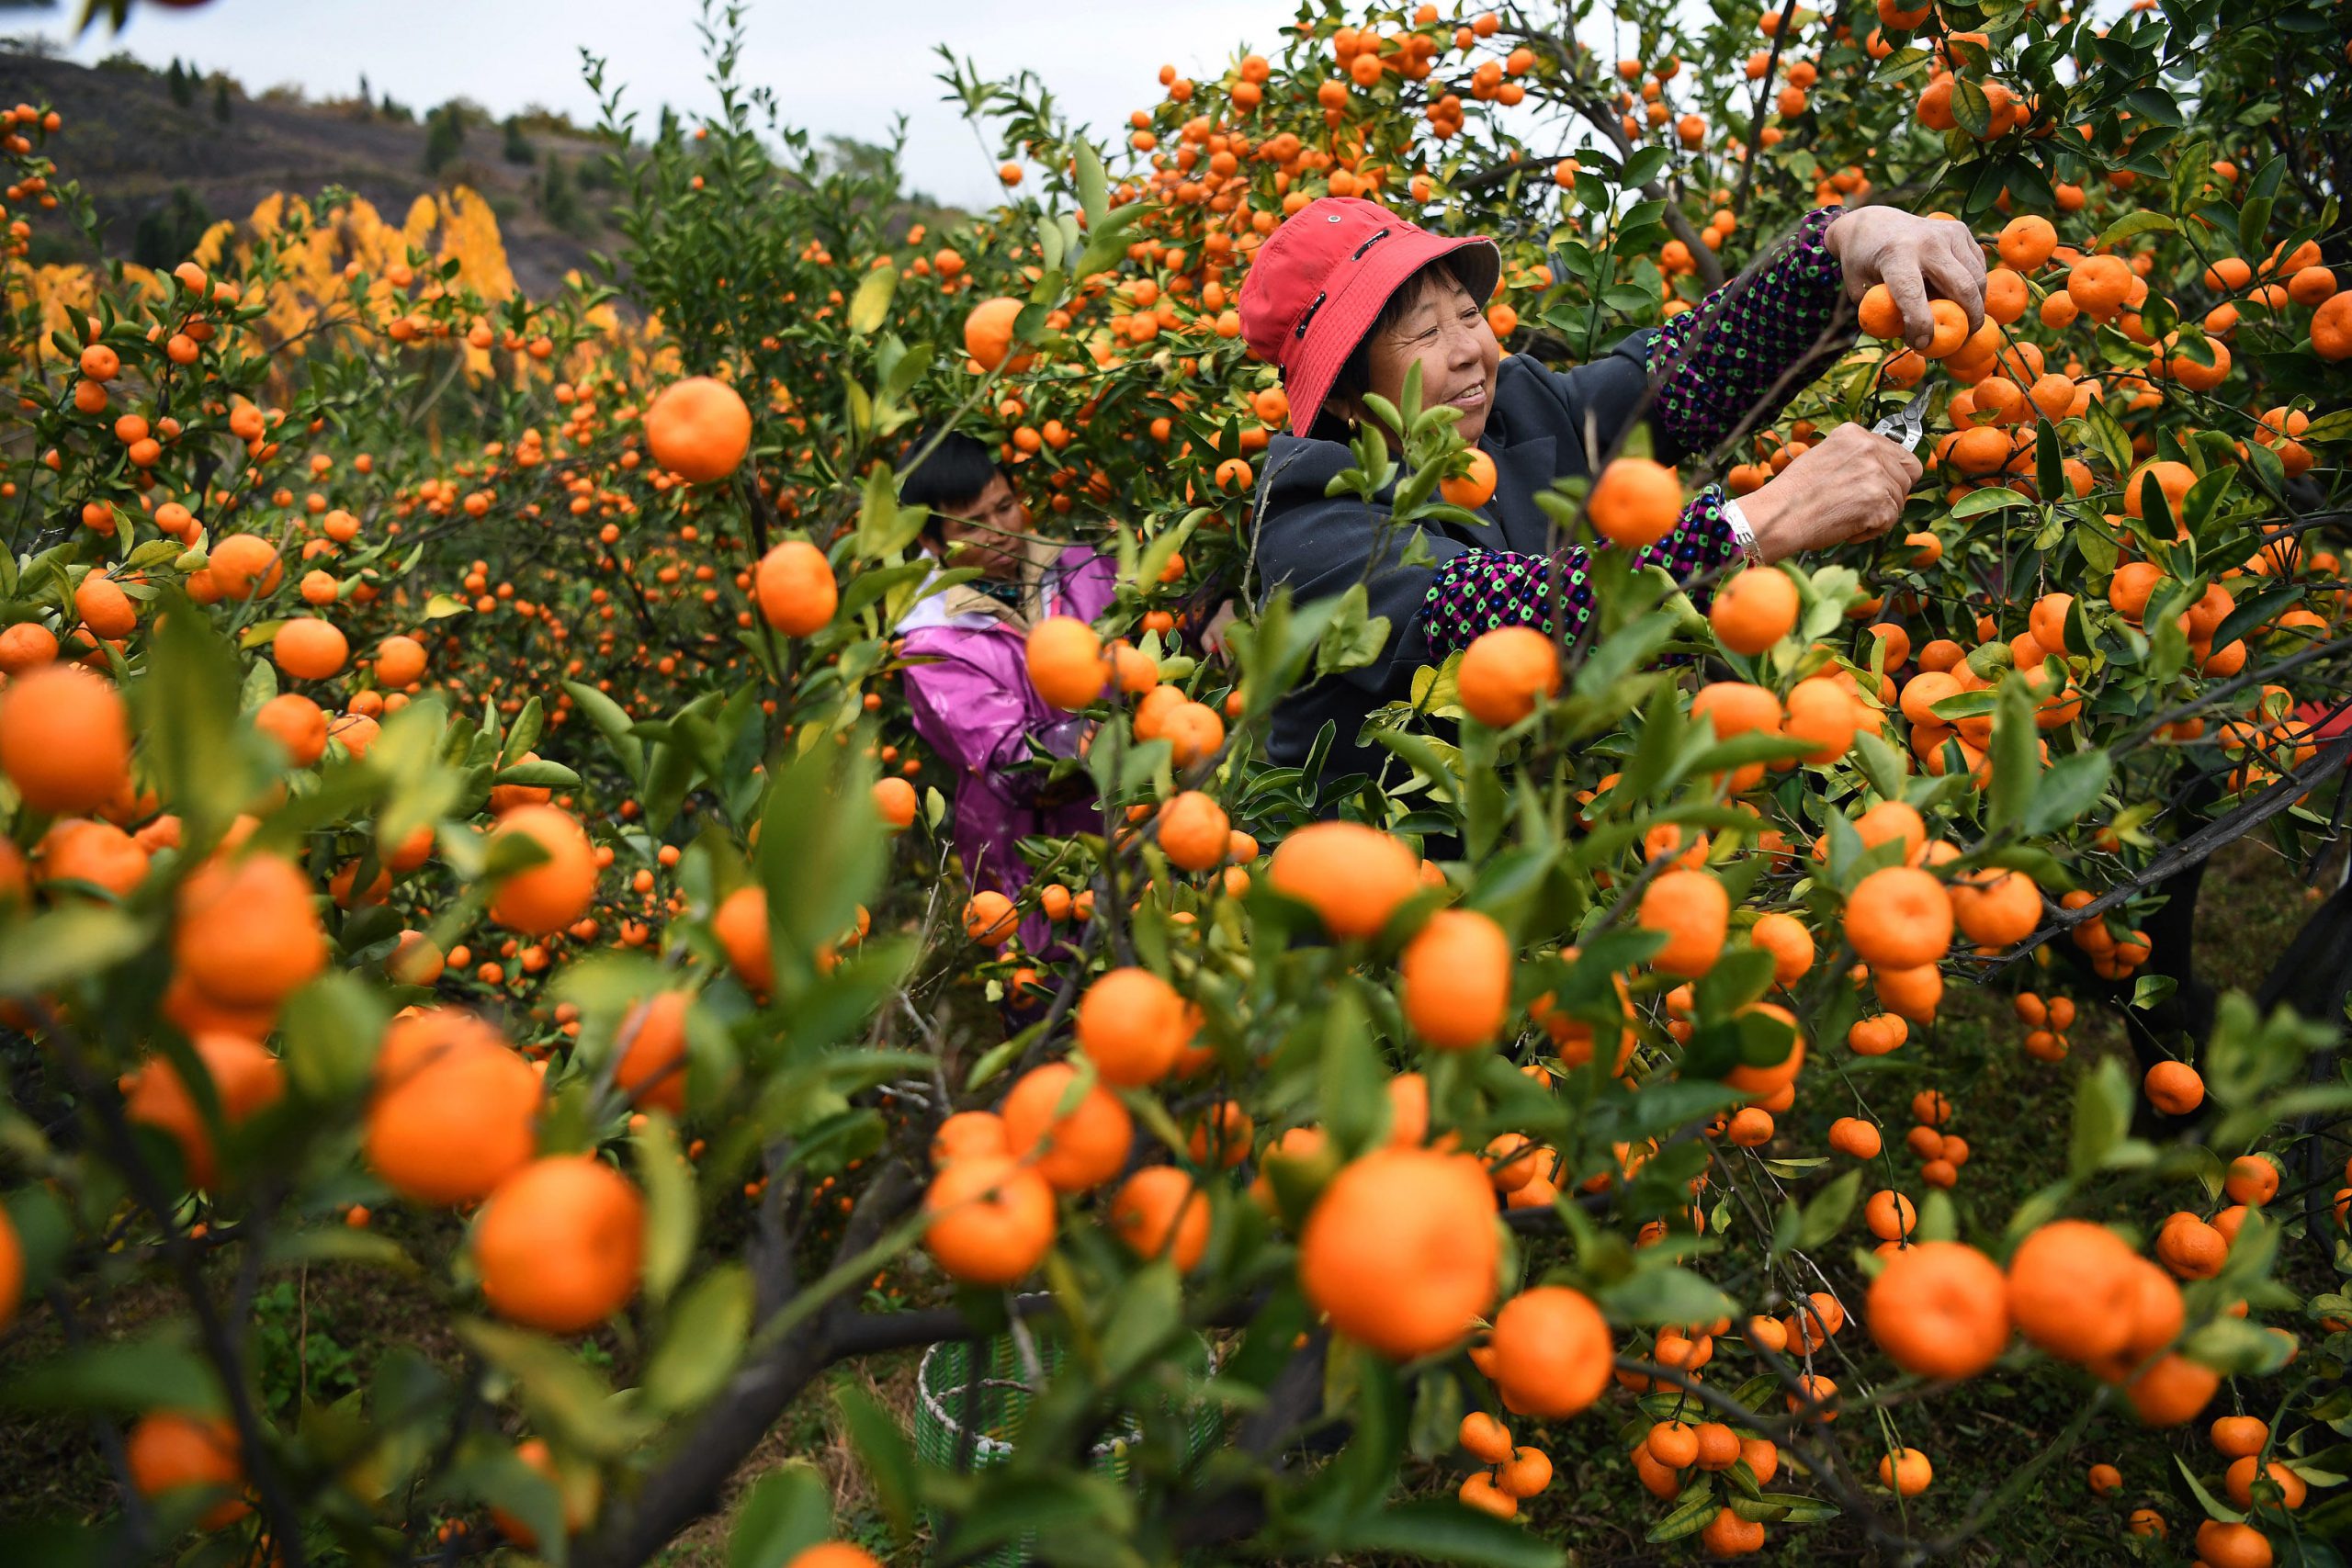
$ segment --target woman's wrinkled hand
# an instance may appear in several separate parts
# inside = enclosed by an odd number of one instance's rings
[[[1912,348],[1925,349],[1935,333],[1929,299],[1942,298],[1962,306],[1972,333],[1982,324],[1987,273],[1982,249],[1966,224],[1952,220],[1922,218],[1884,205],[1851,209],[1832,222],[1823,236],[1824,246],[1839,261],[1848,295],[1858,302],[1872,284],[1884,283],[1902,317],[1905,339]]]
[[[1800,553],[1883,535],[1899,520],[1905,500],[1925,471],[1919,460],[1899,443],[1851,422],[1837,426],[1767,483],[1738,500],[1766,561],[1774,562]]]

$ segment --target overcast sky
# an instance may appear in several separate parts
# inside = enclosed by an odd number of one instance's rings
[[[995,78],[1025,67],[1040,75],[1071,117],[1103,130],[1159,98],[1159,66],[1170,62],[1189,75],[1216,72],[1238,45],[1268,49],[1295,14],[1291,0],[1181,0],[1175,6],[1110,0],[752,0],[743,78],[776,90],[787,118],[815,131],[881,141],[895,112],[907,116],[909,184],[939,198],[974,208],[995,198],[994,160],[942,95],[933,47],[943,42]],[[0,0],[0,31],[43,30],[85,63],[119,48],[160,67],[175,55],[201,68],[228,71],[254,93],[278,83],[297,83],[313,95],[350,95],[364,70],[373,89],[420,109],[462,95],[503,114],[536,102],[593,121],[595,107],[580,77],[580,48],[602,53],[650,122],[663,101],[687,111],[707,104],[695,0],[217,0],[187,11],[141,4],[119,36],[100,21],[77,41],[69,37],[81,0],[23,12]]]

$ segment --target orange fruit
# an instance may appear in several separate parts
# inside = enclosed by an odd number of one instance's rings
[[[1904,339],[1905,332],[1901,312],[1888,287],[1883,282],[1871,285],[1857,306],[1860,330],[1869,336],[1889,341]]]
[[[1335,1330],[1393,1359],[1410,1359],[1457,1342],[1494,1303],[1500,1254],[1495,1199],[1481,1162],[1471,1156],[1426,1149],[1393,1147],[1373,1151],[1344,1167],[1320,1193],[1301,1232],[1298,1254],[1298,1278],[1310,1302],[1328,1316]]]
[[[1125,1106],[1099,1084],[1089,1087],[1071,1108],[1061,1109],[1079,1073],[1067,1062],[1046,1064],[1030,1071],[1013,1085],[1000,1111],[1013,1156],[1030,1163],[1058,1192],[1079,1192],[1097,1187],[1116,1175],[1125,1163],[1133,1138],[1132,1121]]]
[[[2134,276],[2124,260],[2112,254],[2095,254],[2076,262],[2070,269],[2065,287],[2066,295],[2084,314],[2101,321],[2113,315],[2121,308]]]
[[[473,1229],[470,1248],[485,1296],[501,1315],[556,1334],[582,1331],[616,1313],[637,1292],[641,1271],[645,1226],[643,1200],[627,1177],[591,1155],[537,1158],[508,1177],[494,1189]]]
[[[1508,936],[1491,918],[1473,910],[1440,908],[1406,945],[1398,962],[1406,1017],[1421,1037],[1441,1049],[1462,1050],[1493,1043],[1510,1013],[1512,955]]]
[[[2125,507],[2128,516],[2143,518],[2147,481],[2153,480],[2161,492],[2173,516],[2177,519],[2187,494],[2197,480],[2197,473],[2186,464],[2170,460],[2155,460],[2142,465],[2128,475],[2124,485]]]
[[[1122,1184],[1111,1203],[1111,1228],[1133,1251],[1146,1259],[1170,1255],[1179,1272],[1188,1272],[1199,1262],[1209,1239],[1211,1215],[1207,1198],[1186,1171],[1175,1166],[1155,1165],[1137,1170]]]
[[[709,377],[693,377],[673,383],[658,394],[643,416],[647,446],[656,464],[693,483],[707,483],[733,474],[747,454],[752,432],[752,415],[742,397],[729,385]]]
[[[2352,288],[2335,293],[2317,307],[2312,318],[2310,333],[2313,350],[2324,361],[2337,362],[2352,357]]]
[[[369,1167],[392,1189],[417,1201],[452,1205],[486,1197],[500,1181],[529,1161],[535,1152],[541,1087],[538,1076],[490,1024],[458,1009],[433,1009],[396,1018],[387,1031],[375,1067],[375,1088],[366,1117],[364,1150]]]
[[[132,1483],[142,1496],[154,1497],[183,1488],[225,1489],[232,1495],[207,1510],[197,1522],[201,1529],[218,1530],[245,1516],[251,1508],[242,1495],[245,1480],[239,1440],[234,1427],[225,1418],[163,1410],[141,1416],[128,1436],[124,1453]]]
[[[903,778],[892,777],[879,780],[873,785],[873,796],[877,812],[888,827],[894,830],[902,830],[913,822],[919,808],[919,801],[912,784]]]
[[[1700,1534],[1702,1549],[1710,1557],[1728,1559],[1761,1551],[1767,1533],[1763,1524],[1744,1519],[1729,1506],[1721,1507]],[[1777,20],[1778,13],[1767,13],[1767,19]]]
[[[2134,1377],[2124,1390],[2143,1422],[2153,1427],[2175,1427],[2191,1419],[2210,1404],[2220,1386],[2220,1375],[2214,1371],[2178,1354],[2165,1354]]]
[[[1057,1224],[1054,1190],[1037,1171],[1001,1155],[974,1153],[943,1168],[931,1183],[922,1203],[928,1216],[923,1246],[949,1276],[967,1283],[999,1287],[1012,1284],[1034,1269],[1051,1247]]]
[[[1805,1055],[1805,1042],[1792,1013],[1774,1003],[1758,1003],[1745,1010],[1774,1018],[1792,1030],[1789,1054],[1778,1063],[1762,1066],[1743,1063],[1725,1073],[1723,1081],[1754,1100],[1768,1100],[1792,1085],[1802,1067]]]
[[[1866,1309],[1871,1334],[1897,1366],[1909,1372],[1940,1381],[1973,1377],[1996,1360],[2008,1341],[2009,1320],[2005,1277],[1996,1263],[1976,1249],[1955,1242],[1924,1241],[1894,1253],[1870,1288]]]
[[[265,702],[253,715],[254,727],[282,745],[292,766],[310,767],[324,754],[327,742],[327,721],[323,711],[313,700],[298,693],[284,693]]]
[[[932,1139],[931,1155],[934,1167],[943,1168],[957,1159],[985,1155],[1010,1157],[1010,1148],[1002,1119],[989,1111],[970,1111],[953,1113],[942,1122]]]
[[[2250,1154],[2234,1158],[2228,1168],[2224,1182],[2225,1192],[2233,1202],[2258,1208],[2276,1195],[2280,1182],[2279,1167],[2266,1156]]]
[[[659,1108],[679,1115],[685,1110],[687,1081],[686,1019],[691,998],[687,992],[672,990],[658,993],[649,1001],[633,1006],[623,1019],[618,1037],[627,1041],[615,1070],[614,1081],[638,1109]]]
[[[276,547],[255,534],[244,533],[214,540],[205,578],[221,597],[247,599],[275,592],[283,577],[283,564]]]
[[[1463,707],[1480,722],[1495,728],[1505,728],[1530,716],[1538,704],[1556,693],[1562,682],[1557,653],[1550,638],[1529,626],[1511,626],[1485,632],[1469,643],[1457,668],[1457,691]]]
[[[1973,873],[1951,884],[1948,891],[1953,916],[1960,930],[1971,941],[1984,946],[2005,947],[2024,939],[2039,926],[2043,912],[2040,889],[2028,874],[2013,870],[1985,870]]]
[[[863,1549],[846,1542],[826,1542],[806,1549],[785,1564],[785,1568],[882,1568],[882,1563]]]
[[[769,626],[787,636],[809,637],[831,624],[838,605],[838,590],[832,570],[824,554],[813,545],[802,540],[786,540],[773,547],[761,559],[755,572],[754,592],[761,615]]]
[[[1593,1404],[1608,1386],[1613,1365],[1614,1348],[1605,1321],[1596,1305],[1581,1292],[1563,1286],[1536,1286],[1513,1296],[1496,1315],[1489,1341],[1491,1374],[1512,1407],[1546,1419],[1563,1419]]]
[[[1446,502],[1469,511],[1476,511],[1491,498],[1497,483],[1497,470],[1492,457],[1484,450],[1474,446],[1468,450],[1465,473],[1440,480],[1440,493]]]
[[[403,634],[386,637],[379,645],[375,663],[375,675],[379,687],[404,688],[421,679],[426,668],[426,655],[422,644]]]
[[[2201,1077],[2188,1064],[2176,1061],[2163,1061],[2151,1066],[2143,1078],[2143,1088],[2151,1102],[2167,1114],[2183,1115],[2195,1111],[2204,1101],[2205,1090]]]
[[[113,684],[76,664],[47,664],[15,676],[0,694],[0,768],[26,803],[37,810],[57,813],[91,812],[123,795],[130,787],[130,735],[126,706]]]
[[[1707,872],[1676,866],[1657,875],[1644,891],[1637,911],[1637,921],[1644,929],[1666,932],[1668,941],[1651,960],[1660,972],[1695,979],[1710,971],[1720,954],[1728,929],[1730,899],[1720,879]]]
[[[1496,1478],[1496,1488],[1513,1499],[1532,1498],[1548,1487],[1553,1477],[1553,1467],[1548,1457],[1539,1450],[1523,1446],[1515,1450]]]
[[[254,852],[232,860],[210,859],[179,887],[173,950],[179,971],[212,999],[238,1008],[275,1005],[325,967],[329,957],[326,935],[312,904],[311,884],[292,863],[273,853]]]
[[[746,987],[762,994],[772,989],[774,982],[766,895],[758,885],[740,887],[721,900],[710,918],[711,930],[727,953],[730,965]]]
[[[0,1207],[0,1331],[5,1331],[14,1321],[21,1303],[25,1271],[21,1239],[5,1207]]]
[[[1275,849],[1266,874],[1275,891],[1313,907],[1330,934],[1342,938],[1374,936],[1420,886],[1419,861],[1401,840],[1363,824],[1340,820],[1312,823],[1291,833]]]
[[[1748,936],[1753,946],[1774,955],[1774,984],[1783,988],[1792,986],[1812,969],[1816,954],[1815,943],[1808,929],[1796,917],[1781,912],[1770,912],[1758,917]]]
[[[2192,1213],[2181,1211],[2167,1217],[2159,1229],[2154,1248],[2158,1260],[2178,1278],[2195,1280],[2213,1278],[2226,1260],[2229,1244],[2220,1230]]]
[[[1883,1454],[1878,1463],[1878,1477],[1881,1484],[1905,1497],[1916,1496],[1928,1489],[1932,1480],[1932,1466],[1927,1456],[1917,1449],[1905,1447],[1897,1453]]]
[[[125,1101],[124,1111],[130,1121],[157,1128],[174,1138],[182,1148],[191,1182],[198,1187],[212,1188],[220,1179],[216,1155],[207,1122],[193,1094],[169,1056],[154,1055],[139,1068]],[[233,1034],[198,1032],[189,1043],[210,1079],[223,1124],[231,1129],[277,1101],[283,1096],[284,1079],[280,1062],[255,1041]]]
[[[985,371],[993,371],[1005,364],[1013,338],[1014,325],[1025,303],[1017,298],[1001,297],[981,301],[967,314],[963,330],[963,339],[968,356]]]
[[[1764,652],[1795,630],[1801,607],[1801,593],[1792,578],[1776,569],[1750,567],[1732,576],[1716,593],[1707,612],[1718,642],[1729,651],[1753,656]]]
[[[327,680],[341,671],[348,661],[349,647],[345,635],[322,617],[300,616],[287,620],[279,628],[272,643],[272,656],[285,673],[299,680]]]
[[[601,1501],[602,1488],[595,1471],[584,1467],[559,1468],[546,1440],[533,1437],[515,1446],[515,1457],[556,1488],[561,1502],[563,1526],[567,1533],[575,1534],[585,1529],[594,1517]],[[527,1552],[537,1548],[537,1535],[522,1520],[493,1506],[490,1510],[492,1522],[515,1545]]]
[[[2275,1560],[2275,1551],[2261,1531],[2245,1523],[2208,1519],[2199,1523],[2195,1540],[2198,1559],[2211,1568],[2269,1568]]]
[[[2218,1418],[2211,1425],[2210,1435],[2213,1447],[2225,1457],[2235,1459],[2257,1454],[2267,1441],[2269,1434],[2268,1425],[2257,1417],[2244,1416],[2230,1416]]]
[[[2027,214],[2013,218],[1999,234],[1996,247],[2003,263],[2021,272],[2033,272],[2046,262],[2055,248],[2057,236],[2054,228],[2047,219],[2038,215]]]
[[[1828,1135],[1829,1145],[1835,1150],[1855,1158],[1867,1160],[1877,1156],[1883,1144],[1878,1127],[1868,1122],[1855,1117],[1841,1117],[1832,1123]]]
[[[1804,761],[1825,764],[1838,761],[1849,750],[1858,729],[1876,728],[1874,717],[1838,682],[1819,676],[1797,682],[1786,698],[1782,733],[1813,743],[1815,749],[1804,756]]]
[[[540,862],[506,875],[499,884],[489,908],[491,919],[526,934],[544,937],[571,924],[584,915],[594,895],[598,872],[594,846],[576,818],[550,804],[517,807],[502,817],[491,835],[492,849],[511,837],[522,837],[539,846],[546,855]]]
[[[1677,525],[1685,502],[1682,488],[1675,470],[1650,458],[1622,457],[1610,463],[1589,491],[1586,511],[1600,535],[1623,547],[1639,549],[1657,543]]]
[[[1103,1082],[1121,1087],[1137,1087],[1157,1082],[1167,1076],[1192,1038],[1194,1025],[1183,997],[1156,974],[1137,966],[1110,969],[1089,985],[1075,1010],[1076,1040]]]
[[[1940,882],[1926,871],[1908,866],[1888,866],[1866,874],[1849,896],[1844,919],[1846,934],[1859,957],[1876,969],[1909,969],[1938,963],[1950,949],[1954,919],[1951,901]]]
[[[1001,946],[1016,933],[1019,923],[1010,898],[993,889],[982,889],[967,900],[963,918],[964,928],[970,940],[990,947]]]
[[[2267,1480],[2278,1489],[2280,1495],[2274,1505],[2290,1511],[2301,1508],[2308,1495],[2308,1486],[2301,1477],[2283,1463],[2272,1460],[2262,1471]],[[2225,1493],[2233,1504],[2243,1508],[2253,1506],[2253,1488],[2256,1479],[2256,1461],[2254,1456],[2246,1456],[2233,1461],[2225,1473]]]
[[[91,570],[75,588],[73,598],[75,615],[94,637],[115,641],[129,636],[137,627],[138,620],[134,603],[121,587],[101,570]]]
[[[1499,1464],[1508,1461],[1514,1452],[1513,1440],[1508,1428],[1494,1416],[1484,1412],[1473,1412],[1463,1417],[1458,1433],[1461,1446],[1474,1457],[1490,1464]]]
[[[2087,1363],[2116,1353],[2131,1337],[2139,1286],[2133,1269],[2143,1261],[2115,1233],[2087,1221],[2058,1220],[2039,1227],[2020,1243],[2007,1264],[2009,1313],[2018,1330],[2039,1348],[2064,1359]]]
[[[1202,873],[1224,863],[1231,844],[1232,830],[1229,818],[1215,800],[1202,791],[1189,790],[1175,795],[1159,813],[1157,841],[1171,863],[1186,871]]]
[[[1086,622],[1057,615],[1041,621],[1027,634],[1025,659],[1028,674],[1040,697],[1051,706],[1066,710],[1081,709],[1101,698],[1112,677],[1112,662],[1103,655],[1100,637]]]

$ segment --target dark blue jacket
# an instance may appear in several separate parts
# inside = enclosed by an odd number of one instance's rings
[[[1283,698],[1273,713],[1269,755],[1283,765],[1303,765],[1324,723],[1338,729],[1322,771],[1327,781],[1361,772],[1377,777],[1390,754],[1377,746],[1359,746],[1357,738],[1369,713],[1387,703],[1408,699],[1414,669],[1435,660],[1419,616],[1436,569],[1401,565],[1409,530],[1390,526],[1387,489],[1370,505],[1354,495],[1327,496],[1330,480],[1355,464],[1343,440],[1279,434],[1271,440],[1260,484],[1265,500],[1253,547],[1261,598],[1286,584],[1298,604],[1337,595],[1362,580],[1368,589],[1371,614],[1391,623],[1382,657],[1367,666],[1303,686]],[[1553,550],[1553,525],[1534,499],[1556,479],[1588,473],[1590,457],[1609,449],[1646,386],[1650,333],[1641,332],[1599,360],[1557,373],[1523,355],[1509,355],[1500,363],[1494,402],[1479,445],[1495,461],[1498,483],[1477,525],[1419,524],[1430,553],[1440,562],[1471,549],[1500,549],[1544,557]],[[1672,463],[1679,455],[1661,443],[1657,459]]]

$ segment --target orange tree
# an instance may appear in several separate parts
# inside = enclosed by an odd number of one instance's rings
[[[34,1536],[47,1559],[162,1556],[196,1532],[209,1559],[646,1562],[726,1497],[729,1475],[831,1365],[923,1345],[996,1343],[1027,1393],[1017,1417],[956,1393],[943,1458],[854,1395],[840,1409],[892,1536],[947,1560],[1174,1561],[1202,1551],[1550,1563],[1578,1542],[1512,1522],[1571,1454],[1656,1495],[1647,1535],[1728,1556],[1832,1518],[1891,1551],[1958,1550],[2094,1422],[2187,1423],[2234,1389],[2184,1480],[2203,1561],[2258,1562],[2342,1526],[2344,1369],[2341,964],[2284,977],[2307,1016],[2196,990],[2154,934],[2213,847],[2260,827],[2303,852],[2341,829],[2342,500],[2344,56],[2316,5],[2242,17],[2194,2],[2092,24],[2036,7],[1619,14],[1620,58],[1584,48],[1572,13],[1316,12],[1212,82],[1180,79],[1107,150],[1065,125],[1041,83],[944,77],[1005,149],[1008,204],[935,236],[908,227],[893,170],[829,164],[740,75],[741,17],[708,11],[715,110],[643,136],[616,88],[604,97],[628,246],[611,279],[535,302],[499,287],[485,214],[373,249],[347,197],[217,240],[171,276],[30,267],[31,225],[76,217],[68,130],[33,105],[9,111],[7,551],[0,553],[0,991],[11,1080],[0,1279],[13,1407],[76,1418],[119,1487],[104,1517]],[[1321,193],[1370,195],[1500,239],[1508,265],[1489,318],[1516,351],[1573,362],[1690,302],[1813,204],[1890,195],[1973,224],[1998,259],[1984,332],[1927,361],[1866,335],[1783,414],[1678,477],[1748,489],[1828,429],[1931,385],[1937,474],[1896,544],[1726,581],[1710,613],[1602,550],[1586,637],[1495,633],[1372,718],[1381,777],[1269,766],[1258,739],[1285,691],[1374,658],[1391,631],[1355,592],[1298,604],[1251,572],[1249,494],[1283,394],[1238,343],[1236,290],[1281,217]],[[895,623],[944,580],[890,475],[917,423],[950,418],[993,434],[1046,530],[1109,550],[1122,587],[1097,626],[1047,623],[1030,649],[1040,692],[1098,722],[1081,759],[1103,830],[1029,848],[1074,958],[1018,952],[1008,908],[966,897],[896,684]],[[2072,1136],[2007,1214],[1968,1202],[1965,1077],[1936,1058],[1944,987],[2041,979],[2053,938],[2141,1027],[2142,1068],[2105,1059],[2075,1077]],[[382,1348],[357,1393],[323,1404],[264,1384],[251,1323],[266,1281],[314,1260],[419,1278],[447,1353]],[[1942,1506],[1915,1408],[1993,1369],[2082,1389],[2075,1422],[1978,1495]],[[1341,481],[1411,523],[1481,499],[1450,417],[1411,400]],[[814,1472],[787,1464],[736,1506],[735,1561],[852,1564]],[[1564,543],[1639,536],[1607,470],[1546,498]],[[2017,987],[2028,1052],[2063,1059],[2075,1000]],[[1189,635],[1228,598],[1245,612],[1214,658]]]

